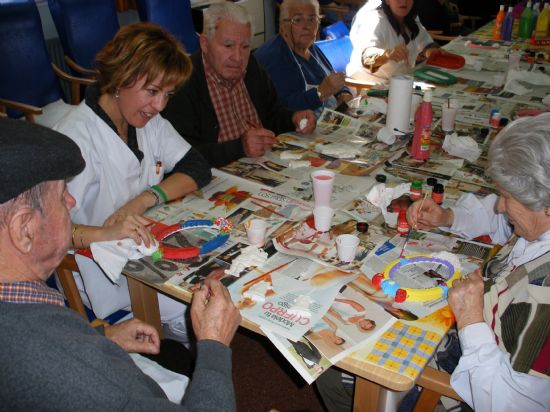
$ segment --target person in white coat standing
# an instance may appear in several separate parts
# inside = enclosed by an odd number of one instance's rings
[[[97,83],[87,89],[85,101],[69,112],[54,128],[67,135],[78,144],[86,161],[86,168],[68,184],[77,203],[71,212],[73,223],[73,247],[88,247],[94,241],[132,238],[138,243],[144,242],[148,247],[151,237],[145,226],[147,222],[141,215],[149,208],[183,196],[208,184],[211,178],[210,167],[201,155],[186,142],[160,114],[175,91],[189,78],[192,68],[191,63],[180,43],[171,35],[158,26],[150,23],[138,23],[122,27],[115,36],[96,56],[96,68],[99,74]],[[116,311],[131,306],[126,280],[123,276],[118,285],[112,284],[92,260],[82,256],[77,256],[80,272],[77,281],[84,302],[91,307],[98,317],[105,317]],[[186,330],[183,315],[186,306],[159,294],[161,318],[168,336],[186,342]]]

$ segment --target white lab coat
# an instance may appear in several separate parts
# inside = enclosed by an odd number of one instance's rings
[[[399,74],[410,71],[410,67],[414,67],[418,55],[423,51],[425,47],[432,43],[432,39],[417,17],[416,22],[419,28],[419,32],[417,36],[414,40],[410,40],[407,46],[409,54],[409,67],[403,63],[399,65],[394,62],[389,62],[382,66],[373,76],[368,69],[363,66],[362,61],[363,50],[368,49],[369,53],[377,54],[406,43],[401,35],[398,36],[383,11],[378,9],[371,10],[367,4],[359,10],[354,19],[350,33],[350,39],[353,45],[353,49],[350,60],[346,68],[346,75],[357,80],[375,80],[380,76],[388,78],[393,74]]]
[[[188,151],[191,147],[176,131],[169,122],[159,115],[155,116],[142,128],[136,130],[138,145],[144,156],[141,164],[129,148],[113,130],[83,101],[63,118],[54,128],[68,136],[77,143],[86,162],[86,168],[68,183],[69,190],[76,200],[76,206],[71,210],[72,222],[79,224],[102,226],[105,220],[116,210],[151,186],[159,183],[163,178]],[[93,261],[83,256],[77,256],[81,276],[75,276],[84,302],[92,307],[97,317],[105,317],[120,309],[129,308],[130,300],[125,276],[117,285],[112,284]],[[159,294],[159,300],[162,321],[166,322],[182,316],[186,306]],[[157,174],[157,161],[162,162],[161,170]]]

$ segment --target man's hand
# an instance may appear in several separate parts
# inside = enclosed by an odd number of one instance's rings
[[[133,239],[139,246],[143,241],[146,247],[150,246],[153,236],[147,228],[146,226],[150,223],[146,218],[136,215],[127,215],[125,218],[110,225],[106,222],[104,227],[102,228],[98,238],[93,241],[108,240],[118,240],[128,238]]]
[[[263,156],[276,142],[275,136],[272,131],[262,128],[251,128],[246,131],[242,137],[242,144],[246,157],[254,158]]]
[[[412,204],[407,210],[407,219],[410,225],[418,229],[429,230],[438,227],[449,227],[453,224],[454,216],[452,209],[442,208],[430,198],[427,197],[424,202],[420,200]]]
[[[323,81],[319,84],[318,89],[321,95],[321,100],[324,101],[328,99],[331,96],[335,94],[342,89],[345,85],[345,74],[341,73],[331,73],[323,79]]]
[[[115,325],[105,326],[105,336],[117,344],[127,352],[133,352],[151,354],[158,354],[160,349],[160,340],[157,330],[152,326],[147,324],[136,318]]]
[[[220,281],[213,278],[209,278],[202,284],[201,288],[194,292],[191,309],[191,316],[193,327],[197,340],[202,340],[209,339],[217,341],[228,346],[232,339],[240,322],[241,318],[239,310],[235,307],[227,290]]]
[[[314,113],[310,110],[299,111],[294,113],[292,117],[292,121],[296,128],[296,132],[302,134],[311,134],[315,129],[316,125],[316,121]]]
[[[454,280],[453,287],[449,289],[448,302],[455,316],[458,330],[468,325],[476,323],[484,322],[483,313],[484,299],[483,301],[484,285],[480,270],[479,269],[464,277],[462,280]]]

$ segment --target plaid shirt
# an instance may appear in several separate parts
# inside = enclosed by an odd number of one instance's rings
[[[255,128],[262,127],[261,122],[244,83],[244,76],[235,81],[227,81],[219,77],[212,67],[208,63],[202,55],[209,93],[219,122],[219,128],[218,143],[239,139],[249,128]]]
[[[21,281],[19,282],[0,282],[0,301],[8,303],[27,304],[51,304],[61,306],[65,306],[63,295],[57,291],[48,287],[43,281]]]

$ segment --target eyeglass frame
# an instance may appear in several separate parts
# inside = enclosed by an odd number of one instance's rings
[[[298,15],[291,18],[287,18],[283,19],[283,21],[288,22],[292,24],[297,26],[301,26],[305,24],[306,22],[312,24],[320,25],[321,21],[325,16],[324,15],[310,16],[307,17]],[[303,23],[299,23],[295,21],[297,19],[303,19]]]

